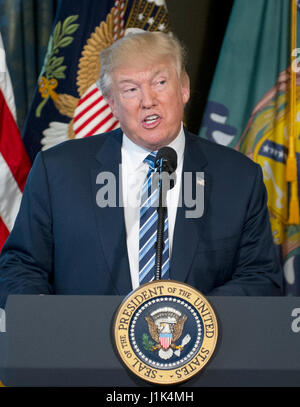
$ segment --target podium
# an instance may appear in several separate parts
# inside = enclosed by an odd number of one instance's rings
[[[123,298],[118,296],[57,296],[13,295],[8,298],[5,314],[5,327],[0,334],[0,380],[7,386],[68,386],[151,387],[152,385],[134,376],[126,370],[116,353],[112,341],[112,326],[113,316]],[[300,297],[207,297],[214,309],[218,319],[219,335],[217,347],[213,356],[206,367],[195,377],[179,386],[198,387],[258,387],[262,386],[275,387],[300,386]]]

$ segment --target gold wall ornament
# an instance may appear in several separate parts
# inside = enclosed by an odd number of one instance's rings
[[[113,328],[113,335],[117,351],[122,361],[129,370],[140,378],[154,384],[162,384],[167,385],[180,383],[188,380],[201,371],[211,358],[215,350],[218,336],[218,324],[216,316],[212,307],[206,298],[196,289],[184,283],[171,280],[157,280],[141,286],[129,294],[123,301],[115,314]]]

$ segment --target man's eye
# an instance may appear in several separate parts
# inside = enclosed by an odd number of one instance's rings
[[[166,82],[166,80],[161,80],[157,83],[160,85],[164,85]]]
[[[134,88],[127,88],[129,89],[125,89],[125,93],[132,93],[136,91],[138,89]]]
[[[124,88],[122,92],[124,97],[126,98],[135,97],[137,93],[137,90],[139,90],[135,87],[132,87],[128,88]]]

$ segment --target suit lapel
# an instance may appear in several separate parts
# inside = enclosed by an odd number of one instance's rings
[[[96,198],[103,184],[97,184],[97,178],[101,173],[106,172],[112,174],[116,184],[116,207],[99,207],[96,200],[94,205],[96,217],[96,224],[105,257],[111,276],[114,285],[115,285],[117,292],[121,295],[127,294],[132,288],[126,241],[126,236],[123,205],[118,198],[123,196],[118,190],[122,191],[120,183],[121,179],[119,172],[119,164],[121,164],[121,156],[122,134],[121,130],[110,134],[104,142],[96,156],[97,166],[91,170],[91,174],[93,195]]]
[[[192,173],[193,189],[195,188],[196,178],[196,172],[203,172],[207,162],[206,158],[201,150],[197,137],[192,136],[186,131],[186,136],[181,190],[182,204],[177,210],[173,242],[171,265],[171,273],[170,277],[175,280],[186,282],[199,242],[199,238],[204,225],[206,215],[208,208],[209,186],[209,177],[207,173],[204,173],[205,184],[204,189],[204,214],[199,218],[186,218],[186,211],[193,209],[186,206],[183,194],[185,182],[185,173]]]

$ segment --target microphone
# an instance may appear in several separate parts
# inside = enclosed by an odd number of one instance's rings
[[[162,147],[157,153],[156,159],[155,162],[155,168],[159,168],[158,169],[160,173],[164,171],[170,174],[168,175],[171,175],[176,170],[177,166],[177,154],[175,150],[173,148],[169,147]]]

